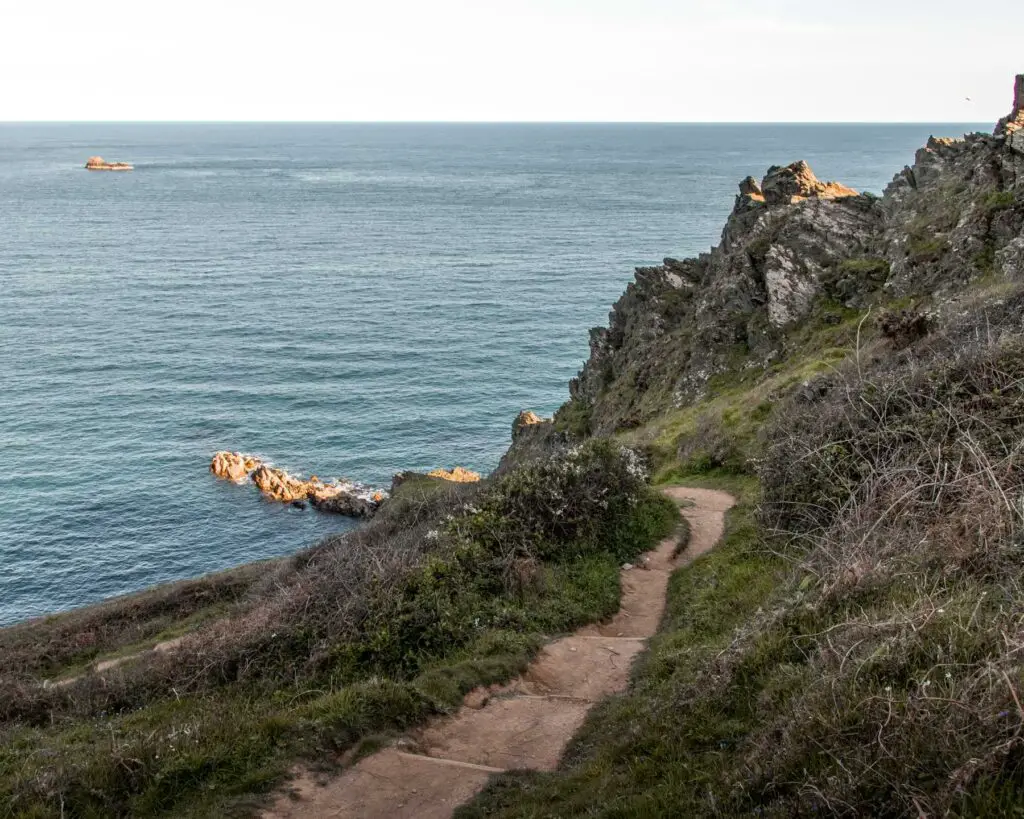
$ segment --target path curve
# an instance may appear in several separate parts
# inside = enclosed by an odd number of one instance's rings
[[[589,626],[545,646],[521,677],[504,686],[470,692],[458,713],[432,721],[324,783],[303,772],[261,817],[274,819],[448,819],[455,809],[482,789],[492,774],[510,769],[554,770],[569,740],[583,722],[589,709],[604,697],[627,689],[631,663],[660,625],[670,573],[710,550],[722,536],[725,512],[736,502],[728,493],[702,488],[672,487],[662,491],[676,501],[693,503],[680,509],[692,527],[689,546],[675,559],[675,537],[665,539],[634,568],[623,568],[621,609],[608,623]]]
[[[90,674],[101,674],[144,656],[169,652],[177,648],[186,637],[182,636],[163,641],[143,650],[124,655],[103,660],[98,660],[91,663],[87,671],[77,675],[61,679],[45,680],[41,683],[43,688],[58,688],[68,686],[82,679]]]

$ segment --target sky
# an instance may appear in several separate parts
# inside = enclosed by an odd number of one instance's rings
[[[1013,74],[1024,73],[1024,3],[1020,0],[577,0],[249,0],[243,3],[223,0],[97,0],[0,0],[0,120],[432,121],[993,122],[1010,109]]]

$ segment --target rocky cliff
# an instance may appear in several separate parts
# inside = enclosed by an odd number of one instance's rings
[[[1016,79],[1014,107],[991,134],[972,134],[959,139],[933,138],[917,153],[914,164],[899,173],[881,197],[859,193],[839,183],[819,181],[805,162],[769,169],[763,180],[743,179],[718,246],[694,259],[666,259],[662,265],[640,269],[610,314],[608,326],[591,330],[589,359],[570,387],[570,402],[558,413],[561,426],[577,432],[605,434],[640,425],[661,413],[706,397],[713,376],[735,369],[762,369],[788,354],[789,330],[813,311],[896,303],[901,298],[953,294],[972,280],[989,276],[1021,278],[1024,268],[1024,75]]]
[[[769,170],[764,180],[744,179],[718,248],[700,257],[641,270],[612,313],[609,327],[592,331],[592,354],[553,425],[534,425],[514,438],[513,453],[526,455],[562,435],[614,433],[650,456],[657,483],[728,488],[740,501],[727,515],[725,539],[714,551],[673,574],[660,634],[633,672],[630,690],[592,717],[558,772],[500,781],[459,816],[511,819],[561,815],[992,817],[1019,815],[1024,801],[1024,628],[1024,323],[1024,75],[1016,79],[1014,107],[991,134],[931,140],[878,198],[818,180],[804,163]]]

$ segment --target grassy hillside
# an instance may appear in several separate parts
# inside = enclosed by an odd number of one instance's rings
[[[570,749],[559,773],[502,776],[458,817],[718,815],[1017,815],[1024,810],[1022,776],[1024,596],[1019,580],[1024,559],[1024,336],[1020,322],[1024,291],[1000,287],[965,298],[948,327],[898,351],[882,333],[830,369],[812,391],[800,385],[766,413],[759,400],[774,375],[693,408],[690,417],[709,412],[735,419],[716,428],[713,449],[734,453],[722,463],[708,456],[664,466],[661,479],[733,488],[743,502],[730,513],[726,541],[713,554],[676,574],[662,631],[636,671],[630,692],[597,710]],[[665,440],[678,416],[648,431],[655,442]]]
[[[648,452],[661,482],[706,483],[735,490],[742,502],[728,514],[726,540],[715,552],[675,574],[662,630],[634,671],[631,688],[594,711],[555,772],[502,774],[457,817],[834,816],[1023,816],[1024,806],[1024,326],[1024,134],[1001,125],[998,134],[931,140],[881,197],[827,198],[805,164],[771,169],[763,184],[745,180],[719,247],[699,258],[642,270],[613,311],[609,328],[592,331],[592,353],[555,425],[580,435],[610,434]],[[1024,124],[1024,99],[1017,98],[1011,120]]]
[[[254,796],[281,782],[296,760],[334,767],[377,743],[380,736],[456,706],[472,687],[506,680],[523,668],[546,637],[612,614],[619,606],[618,567],[671,531],[677,517],[674,506],[646,486],[644,469],[631,452],[607,441],[595,441],[508,471],[502,478],[477,487],[424,479],[408,481],[385,510],[366,527],[288,559],[171,587],[0,632],[0,646],[7,660],[0,675],[0,816],[65,817],[245,815]],[[144,652],[101,674],[86,670],[83,663],[147,646],[160,634],[185,634],[173,652]]]
[[[676,510],[646,483],[682,483],[727,488],[738,497],[720,547],[673,576],[662,629],[634,670],[631,689],[595,708],[556,772],[502,774],[458,816],[1024,816],[1024,310],[1024,98],[997,134],[931,140],[880,198],[819,182],[804,162],[770,170],[762,183],[745,179],[718,248],[698,258],[641,270],[612,313],[610,326],[592,331],[591,356],[554,421],[515,429],[513,446],[492,478],[480,486],[409,480],[368,526],[298,555],[0,631],[0,817],[241,816],[296,763],[344,765],[411,723],[456,707],[466,691],[521,671],[545,637],[609,615],[619,607],[618,567],[672,529]],[[172,652],[147,650],[168,637],[182,638]],[[95,664],[117,658],[126,661],[99,673]]]

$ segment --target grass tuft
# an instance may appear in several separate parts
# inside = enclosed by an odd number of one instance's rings
[[[0,816],[224,816],[251,806],[253,797],[278,785],[298,760],[336,767],[347,750],[354,757],[427,716],[452,710],[472,688],[509,679],[524,668],[547,637],[614,614],[619,604],[619,567],[672,531],[678,517],[674,504],[648,487],[638,457],[613,442],[594,440],[549,459],[529,463],[484,486],[465,488],[411,480],[368,526],[274,565],[272,577],[254,584],[245,600],[190,634],[173,654],[149,653],[102,675],[87,674],[63,686],[44,688],[38,671],[46,665],[34,660],[0,673]],[[48,633],[53,625],[43,622],[19,631],[15,638],[28,646],[30,635]],[[92,620],[85,611],[68,620],[67,632]]]

